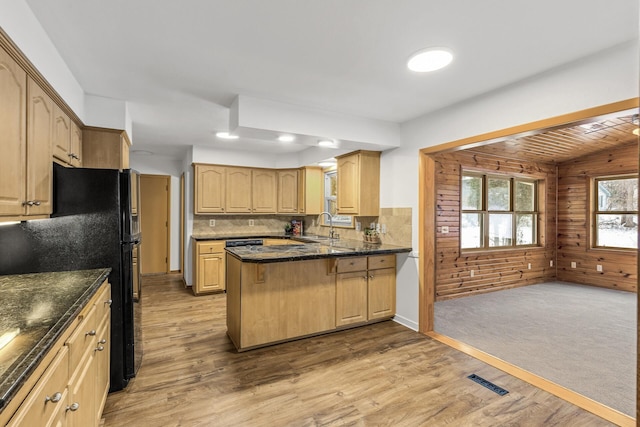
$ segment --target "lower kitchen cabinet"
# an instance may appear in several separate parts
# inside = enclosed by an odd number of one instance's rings
[[[194,294],[199,295],[207,293],[224,291],[226,287],[225,282],[225,264],[226,260],[225,247],[225,241],[196,241],[195,246],[194,265],[193,272],[194,270],[193,290]]]
[[[67,338],[62,342],[56,343],[49,352],[55,355],[43,372],[36,378],[31,377],[27,379],[24,386],[30,388],[22,402],[8,422],[7,427],[29,427],[33,426],[50,427],[95,427],[99,426],[109,387],[110,334],[111,312],[111,292],[110,285],[106,281],[64,334]],[[50,360],[48,354],[42,360]]]
[[[396,293],[395,272],[395,255],[379,255],[375,256],[350,258],[341,258],[337,260],[336,271],[336,327],[382,319],[386,319],[395,315]]]

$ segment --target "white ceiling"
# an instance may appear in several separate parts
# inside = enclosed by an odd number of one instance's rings
[[[127,101],[133,122],[134,148],[175,155],[186,146],[234,147],[259,152],[293,152],[307,147],[294,144],[282,145],[246,138],[232,143],[215,139],[215,131],[229,128],[229,106],[238,94],[354,116],[399,123],[504,86],[638,37],[638,0],[268,0],[26,0],[86,93]],[[429,46],[445,46],[454,51],[455,60],[448,68],[429,74],[414,74],[404,66],[411,53]]]

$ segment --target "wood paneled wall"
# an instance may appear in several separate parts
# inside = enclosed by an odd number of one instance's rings
[[[535,163],[506,159],[467,150],[432,155],[435,162],[436,198],[436,300],[441,300],[538,283],[551,280],[555,277],[555,267],[550,267],[550,261],[555,259],[556,235],[555,231],[556,193],[556,183],[555,166],[550,163]],[[460,176],[462,168],[480,170],[495,174],[505,174],[542,180],[544,189],[545,197],[541,204],[540,227],[542,247],[511,250],[487,251],[466,251],[461,254],[459,241],[460,201]],[[441,234],[441,226],[449,226],[449,234]],[[527,269],[530,262],[532,269]],[[473,269],[474,277],[470,276]]]
[[[617,148],[603,151],[562,163],[558,165],[558,263],[557,279],[561,280],[629,291],[637,291],[637,252],[602,249],[590,249],[591,228],[590,223],[590,193],[592,179],[597,176],[633,173],[638,173],[638,144],[634,142]],[[598,273],[595,267],[599,264],[603,266],[603,271]],[[571,268],[571,261],[576,262],[576,268]]]

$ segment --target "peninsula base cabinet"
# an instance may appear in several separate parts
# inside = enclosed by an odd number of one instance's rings
[[[245,262],[227,253],[227,333],[237,349],[241,351],[308,336],[320,334],[388,319],[395,315],[396,291],[395,254],[356,257],[332,258],[286,262],[253,263]]]
[[[336,327],[389,318],[395,315],[395,294],[396,288],[395,277],[396,273],[395,264],[395,255],[380,255],[374,256],[351,258],[338,258],[336,265]]]
[[[110,332],[111,312],[111,292],[109,283],[105,282],[52,349],[42,360],[43,367],[38,366],[0,416],[0,424],[10,427],[52,426],[59,427],[95,427],[99,426],[109,387]],[[17,404],[14,412],[10,409]]]

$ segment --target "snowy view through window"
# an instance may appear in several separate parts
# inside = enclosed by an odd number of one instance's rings
[[[596,233],[595,246],[600,247],[633,248],[637,248],[637,235],[638,217],[637,213],[638,199],[638,182],[637,177],[608,178],[596,179],[595,192],[597,203],[597,209],[594,216]]]

